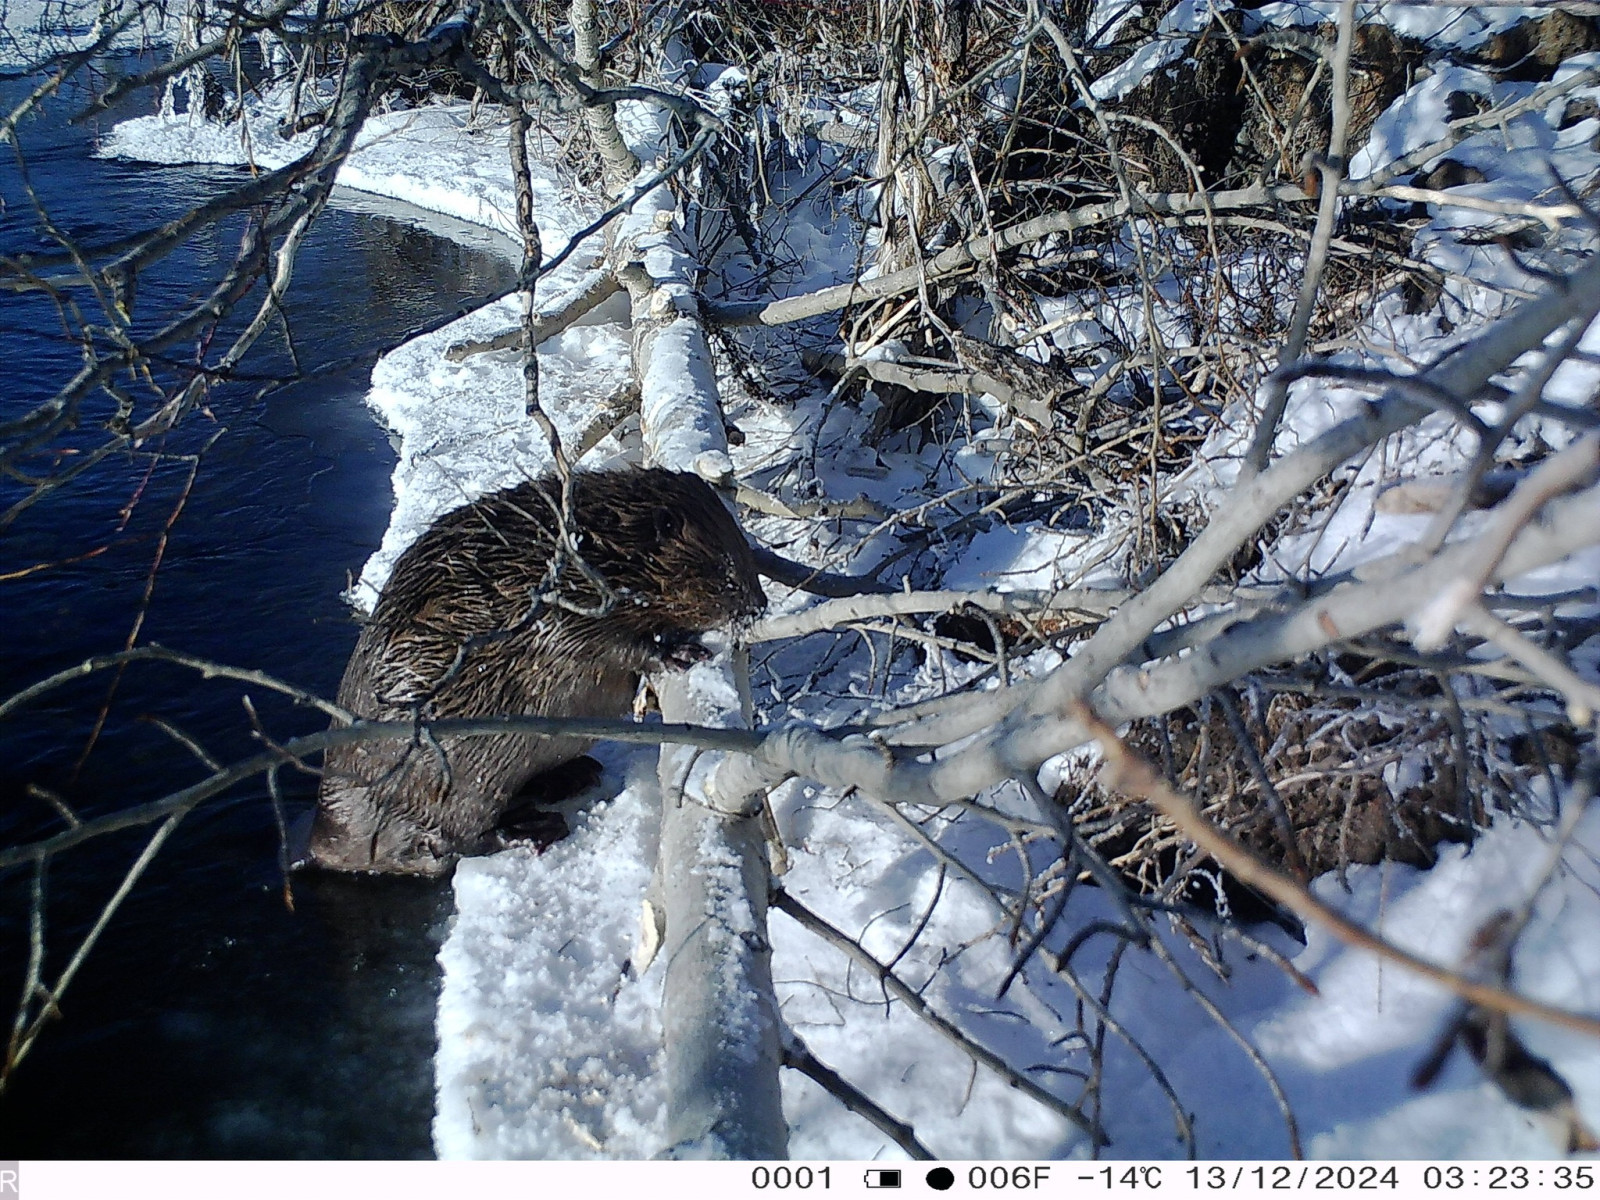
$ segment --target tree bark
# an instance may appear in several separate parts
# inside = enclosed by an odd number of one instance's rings
[[[770,1159],[787,1157],[787,1137],[778,1079],[782,1058],[780,1019],[772,983],[766,907],[770,876],[760,815],[761,792],[727,801],[718,795],[714,776],[727,755],[663,746],[659,768],[663,797],[659,877],[664,881],[666,980],[663,1013],[668,1095],[667,1158]],[[732,483],[732,472],[713,366],[692,282],[697,263],[679,230],[670,192],[658,186],[624,220],[613,245],[620,277],[628,285],[633,311],[634,364],[641,391],[641,422],[647,460],[653,465],[694,472],[716,485]],[[728,654],[715,661],[653,680],[665,721],[744,726],[740,686]]]
[[[639,170],[639,162],[624,141],[617,126],[614,107],[609,104],[587,105],[582,112],[585,126],[602,160],[607,195],[615,199]],[[599,54],[599,27],[594,0],[572,0],[568,15],[574,38],[574,62],[585,83],[598,90],[604,86]]]

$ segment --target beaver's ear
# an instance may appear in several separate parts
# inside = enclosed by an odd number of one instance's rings
[[[681,515],[675,510],[665,507],[657,507],[654,512],[654,520],[656,533],[658,541],[664,542],[672,539],[680,535],[683,529],[683,523]]]

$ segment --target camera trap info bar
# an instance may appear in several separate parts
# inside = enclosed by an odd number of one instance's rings
[[[0,1200],[90,1200],[151,1196],[166,1200],[262,1200],[292,1195],[297,1200],[350,1200],[351,1195],[397,1198],[462,1193],[479,1200],[528,1200],[530,1195],[626,1196],[706,1200],[800,1200],[801,1196],[844,1200],[876,1190],[895,1190],[930,1200],[943,1194],[964,1200],[1087,1200],[1099,1194],[1117,1200],[1281,1200],[1292,1192],[1323,1198],[1497,1200],[1515,1192],[1517,1200],[1600,1200],[1600,1165],[1590,1161],[1256,1161],[1064,1161],[1011,1163],[964,1160],[882,1166],[857,1160],[817,1160],[806,1162],[692,1161],[523,1161],[494,1163],[353,1161],[347,1164],[300,1160],[254,1162],[153,1160],[132,1162],[27,1160],[17,1166],[0,1161]]]

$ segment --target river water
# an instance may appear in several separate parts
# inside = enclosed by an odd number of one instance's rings
[[[372,352],[509,284],[514,268],[490,239],[464,245],[444,221],[344,198],[321,218],[301,253],[286,307],[290,334],[269,331],[243,366],[252,379],[220,385],[182,429],[152,453],[115,455],[0,530],[0,697],[92,656],[124,648],[150,591],[137,639],[265,672],[331,697],[357,629],[340,594],[380,539],[388,518],[394,452],[362,403]],[[0,1095],[0,1157],[409,1157],[430,1155],[437,950],[450,910],[447,884],[297,877],[292,912],[285,901],[275,821],[264,781],[254,780],[191,816],[165,846],[60,1000],[60,1013]],[[30,788],[50,788],[86,817],[158,798],[208,773],[158,720],[224,762],[256,751],[245,696],[276,740],[319,729],[325,720],[254,687],[212,681],[174,666],[142,664],[73,684],[0,724],[0,846],[59,831],[62,821]],[[92,158],[93,127],[69,125],[70,95],[20,130],[27,177],[55,223],[89,245],[167,220],[242,179],[231,169],[151,167]],[[48,298],[0,292],[0,422],[49,397],[82,361]],[[58,855],[47,877],[46,978],[55,976],[151,831],[145,827]],[[140,309],[172,310],[231,261],[241,226],[234,221],[140,277]],[[29,870],[0,875],[0,1012],[9,1026],[28,951]],[[0,145],[0,255],[46,247],[17,161]],[[99,433],[79,431],[27,465],[42,472],[96,445]],[[291,817],[311,806],[315,781],[288,771],[282,776]],[[363,354],[358,364],[271,389],[268,378]],[[7,111],[31,81],[0,81],[0,111]],[[27,494],[26,486],[0,479],[0,511]]]

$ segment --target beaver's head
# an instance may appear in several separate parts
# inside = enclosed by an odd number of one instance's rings
[[[574,495],[581,538],[579,550],[618,593],[618,613],[630,607],[643,610],[651,622],[665,620],[677,628],[702,631],[749,620],[765,608],[766,602],[750,547],[740,528],[708,483],[695,475],[655,469],[584,473],[575,477]]]

